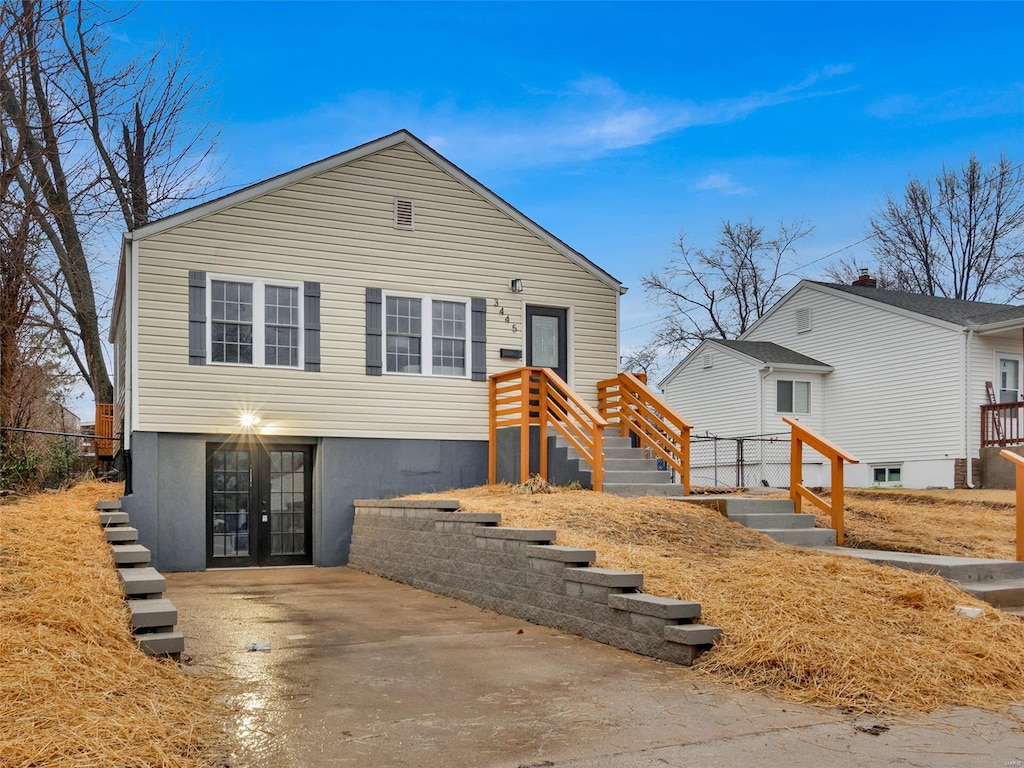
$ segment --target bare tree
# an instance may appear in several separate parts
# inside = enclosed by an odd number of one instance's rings
[[[788,260],[795,256],[794,244],[811,233],[814,228],[805,222],[780,223],[775,237],[766,236],[764,227],[749,220],[742,222],[724,221],[716,247],[692,249],[686,242],[685,235],[680,235],[676,248],[678,253],[663,270],[645,275],[641,281],[647,294],[666,311],[662,327],[655,333],[653,344],[676,351],[689,349],[705,338],[735,338],[742,334],[779,299],[792,272],[788,267]]]
[[[872,258],[866,259],[851,255],[829,265],[823,271],[823,277],[831,282],[848,285],[852,284],[866,270],[876,282],[875,288],[886,290],[905,290],[905,288],[887,268]]]
[[[1003,155],[994,166],[985,168],[973,154],[960,169],[943,169],[932,183],[910,178],[901,200],[888,195],[885,203],[870,220],[872,248],[881,269],[890,275],[896,288],[910,292],[968,300],[981,300],[991,290],[1002,291],[1000,299],[1010,301],[1024,294],[1024,171]]]
[[[118,64],[107,55],[109,29],[118,19],[96,7],[72,0],[0,0],[0,149],[13,161],[19,148],[24,148],[13,165],[18,183],[47,242],[53,264],[47,272],[42,264],[33,276],[33,286],[97,402],[111,402],[113,394],[100,335],[100,318],[93,283],[93,269],[103,257],[88,250],[88,240],[122,227],[134,229],[183,200],[199,195],[209,186],[208,161],[214,143],[207,123],[191,119],[193,111],[202,112],[200,98],[206,82],[189,67],[183,51],[160,50],[145,58]]]
[[[628,349],[620,360],[620,369],[625,372],[635,373],[639,372],[647,375],[650,382],[657,377],[660,370],[661,352],[657,344],[648,343]]]

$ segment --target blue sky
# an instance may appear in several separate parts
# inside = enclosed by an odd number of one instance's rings
[[[681,230],[693,245],[712,245],[721,220],[752,218],[767,225],[802,217],[816,226],[814,235],[801,243],[796,270],[803,276],[820,277],[824,255],[862,239],[869,213],[912,175],[933,176],[945,164],[958,165],[973,151],[985,162],[1005,153],[1024,162],[1024,74],[1019,52],[1024,33],[1024,6],[1013,3],[740,3],[389,3],[147,2],[119,26],[118,42],[131,51],[162,39],[184,38],[210,69],[226,188],[236,188],[407,127],[500,195],[631,287],[623,302],[623,347],[645,341],[658,315],[639,287],[639,276],[666,263]],[[851,250],[866,257],[866,245]]]

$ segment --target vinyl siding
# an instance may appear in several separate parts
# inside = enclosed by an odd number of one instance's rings
[[[774,342],[835,367],[825,378],[825,408],[820,428],[825,436],[865,462],[941,459],[962,456],[964,335],[956,329],[944,328],[870,304],[831,294],[806,285],[790,295],[788,299],[745,336],[745,340]],[[796,333],[796,312],[804,307],[812,309],[812,331]]]
[[[793,418],[808,428],[819,433],[823,430],[824,422],[825,385],[822,374],[791,371],[774,371],[763,376],[761,383],[763,423],[757,427],[757,431],[769,434],[789,431],[789,427],[781,421],[783,417]],[[777,381],[810,382],[810,413],[778,413],[777,408],[777,383]]]
[[[570,384],[594,405],[598,380],[614,375],[617,366],[618,292],[555,250],[407,146],[399,145],[263,196],[146,238],[139,243],[138,288],[138,430],[232,432],[242,409],[257,410],[266,433],[358,437],[487,439],[487,384],[458,378],[365,374],[365,288],[370,287],[412,295],[483,297],[487,302],[487,369],[490,374],[522,364],[499,358],[501,347],[526,349],[524,320],[526,303],[569,308]],[[187,299],[189,269],[248,278],[321,282],[321,372],[239,366],[188,366]],[[415,230],[395,230],[392,205],[396,196],[415,201]],[[524,280],[524,293],[511,294],[508,281],[515,276]]]
[[[665,387],[664,400],[681,416],[693,425],[692,435],[702,435],[708,432],[721,438],[754,434],[758,431],[758,365],[753,361],[710,346],[705,346],[697,349],[688,362]],[[705,352],[714,356],[712,368],[703,369],[701,358]]]
[[[118,308],[117,316],[114,320],[114,345],[115,361],[114,378],[115,432],[119,433],[125,425],[127,399],[129,350],[127,345],[128,331],[123,302]]]
[[[970,382],[968,399],[970,420],[968,426],[968,436],[970,443],[972,456],[978,456],[980,448],[981,413],[980,406],[988,402],[985,386],[986,382],[992,382],[998,399],[998,359],[1002,353],[1021,357],[1024,350],[1020,331],[1011,331],[998,336],[973,336],[971,346]]]

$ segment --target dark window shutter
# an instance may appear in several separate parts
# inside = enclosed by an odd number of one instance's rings
[[[305,371],[319,372],[321,361],[320,339],[321,329],[321,291],[319,282],[304,282],[304,367]]]
[[[382,375],[383,366],[382,355],[382,290],[378,288],[367,288],[365,305],[366,309],[366,375]]]
[[[207,361],[206,338],[206,273],[201,271],[189,271],[189,365],[205,365]]]
[[[486,344],[486,323],[487,315],[486,298],[471,298],[472,365],[471,369],[473,381],[487,381]]]

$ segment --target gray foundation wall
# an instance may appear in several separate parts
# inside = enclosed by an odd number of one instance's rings
[[[382,498],[480,485],[487,481],[487,445],[485,441],[407,440],[344,438],[280,438],[281,443],[314,445],[313,510],[313,562],[319,566],[345,565],[348,560],[354,514],[353,501],[358,498]],[[225,436],[139,432],[132,435],[132,493],[122,498],[122,508],[131,515],[132,525],[139,530],[139,541],[152,551],[153,567],[165,572],[206,570],[206,445],[223,441]]]
[[[586,489],[591,489],[591,473],[586,464],[569,456],[570,449],[557,446],[557,437],[548,433],[548,468],[547,479],[552,485],[565,486],[575,483]],[[520,465],[520,428],[501,428],[497,433],[497,482],[517,484],[521,482]],[[539,473],[539,454],[540,436],[538,427],[529,427],[530,449],[530,461],[529,474]]]
[[[701,604],[639,594],[643,574],[588,567],[596,558],[595,551],[550,545],[556,531],[497,527],[501,515],[458,513],[458,502],[358,500],[349,563],[353,567],[505,614],[582,636],[634,652],[688,665],[720,635],[719,629],[699,624]]]
[[[1014,463],[1000,456],[1001,447],[985,447],[980,450],[980,473],[981,487],[988,489],[1016,489],[1016,471]],[[1024,446],[1009,446],[1005,449],[1024,457]]]

